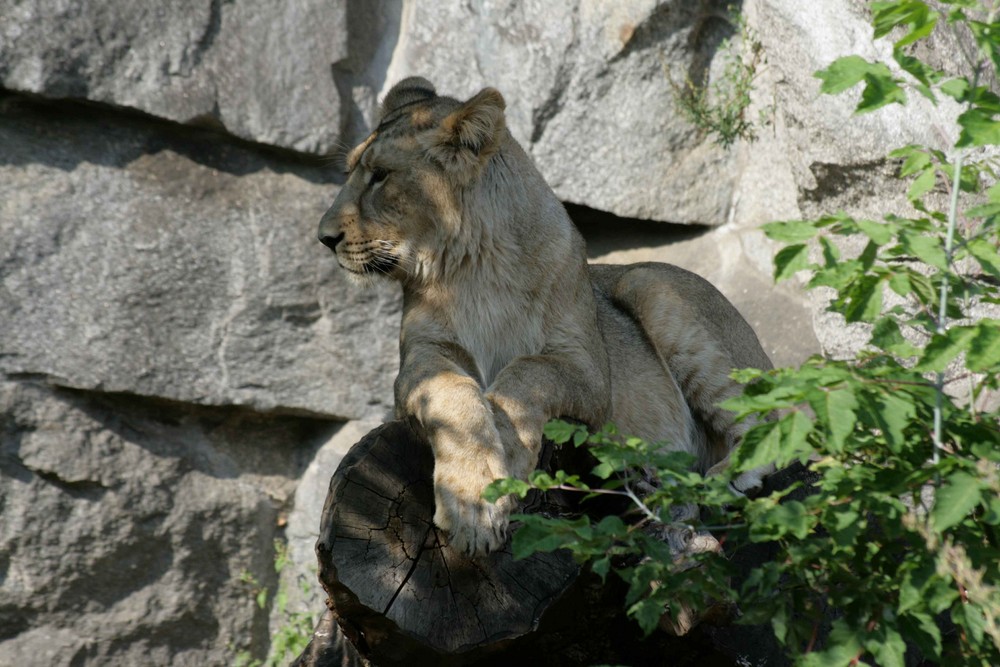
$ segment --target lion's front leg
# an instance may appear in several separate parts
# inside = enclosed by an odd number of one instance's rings
[[[530,473],[536,469],[540,454],[544,426],[549,418],[540,406],[523,397],[506,393],[488,392],[486,397],[491,407],[498,432],[502,441],[507,444],[504,449],[505,461],[508,476],[520,479],[526,479]]]
[[[505,444],[506,463],[511,476],[524,480],[537,466],[542,442],[543,428],[549,419],[559,417],[578,419],[593,426],[602,425],[607,418],[610,405],[607,376],[589,355],[575,356],[550,354],[520,357],[505,368],[486,392],[486,397],[492,407],[496,424]]]
[[[448,533],[450,546],[469,553],[483,553],[500,547],[505,543],[509,516],[516,503],[512,497],[505,498],[495,504],[485,501],[481,496],[483,489],[495,480],[512,475],[508,448],[495,423],[492,409],[475,380],[459,372],[442,371],[417,383],[403,399],[408,413],[415,417],[425,432],[432,446],[434,458],[435,525]]]
[[[465,428],[452,433],[439,429],[432,441],[435,461],[434,470],[435,511],[433,523],[448,533],[450,544],[457,549],[471,554],[488,552],[500,548],[506,541],[509,516],[516,504],[513,497],[504,498],[494,504],[483,499],[481,494],[485,487],[495,480],[511,476],[505,445],[488,409],[480,396],[476,407],[468,411],[476,413],[471,423],[465,422]]]

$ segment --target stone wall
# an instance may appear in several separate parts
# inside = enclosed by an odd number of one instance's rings
[[[727,46],[739,34],[725,11],[731,0],[511,0],[431,3],[412,0],[199,0],[79,2],[71,0],[0,0],[0,469],[0,665],[231,665],[234,653],[266,654],[270,611],[256,607],[242,572],[274,590],[273,539],[289,539],[299,568],[282,576],[310,579],[311,551],[326,482],[346,448],[391,409],[400,298],[391,287],[363,293],[352,288],[314,237],[315,224],[338,190],[337,156],[366,133],[378,99],[394,81],[411,74],[427,76],[444,93],[463,98],[490,84],[506,95],[509,125],[585,232],[593,260],[619,262],[654,259],[674,262],[708,276],[741,308],[778,364],[795,363],[822,346],[844,345],[841,325],[822,315],[823,304],[770,279],[771,248],[758,225],[834,209],[876,215],[906,202],[882,158],[888,149],[914,140],[944,146],[952,108],[917,104],[854,119],[850,99],[820,97],[812,73],[840,54],[887,55],[885,46],[873,44],[863,1],[746,0],[736,8],[761,42],[766,59],[756,78],[751,115],[767,114],[756,140],[724,150],[692,128],[679,113],[669,77],[719,78]],[[296,603],[318,612],[323,606],[314,589]]]

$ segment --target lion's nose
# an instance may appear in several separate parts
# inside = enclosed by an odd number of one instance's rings
[[[335,251],[338,243],[343,240],[345,233],[341,233],[335,236],[329,235],[321,235],[318,240],[331,250]]]

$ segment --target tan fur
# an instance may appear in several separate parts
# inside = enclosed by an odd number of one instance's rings
[[[401,333],[401,368],[395,384],[397,412],[423,431],[434,450],[435,524],[449,532],[452,545],[478,553],[503,544],[512,498],[491,505],[480,498],[483,487],[498,477],[524,477],[537,465],[543,425],[553,417],[575,418],[596,427],[613,420],[621,431],[695,454],[703,471],[722,463],[745,429],[716,403],[738,391],[728,375],[733,367],[771,367],[754,334],[732,305],[705,280],[671,265],[587,266],[584,243],[557,198],[505,127],[503,96],[488,87],[465,103],[436,95],[427,80],[415,78],[397,83],[383,103],[381,125],[351,154],[349,178],[320,224],[319,239],[335,249],[339,264],[362,284],[383,275],[403,284],[404,304]],[[759,484],[759,473],[744,480],[747,487]]]

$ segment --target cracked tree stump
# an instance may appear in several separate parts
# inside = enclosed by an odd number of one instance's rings
[[[331,480],[316,549],[320,567],[320,579],[329,596],[330,613],[361,654],[379,665],[406,664],[468,664],[502,651],[515,640],[534,631],[551,605],[577,578],[578,567],[566,553],[540,554],[515,562],[508,544],[503,550],[474,559],[448,547],[444,535],[433,526],[432,456],[429,446],[416,436],[405,422],[396,421],[377,428],[352,448]]]

